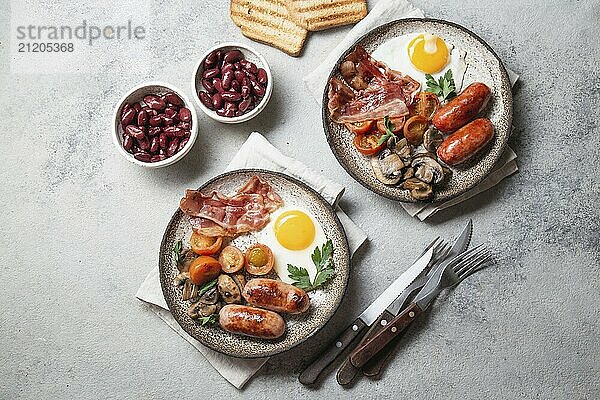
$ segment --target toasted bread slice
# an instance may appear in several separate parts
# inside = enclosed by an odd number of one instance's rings
[[[310,31],[317,31],[358,22],[366,16],[368,11],[366,0],[286,0],[286,6],[291,15],[295,20],[297,24]]]
[[[234,23],[240,27],[243,34],[251,39],[273,46],[293,56],[298,56],[301,52],[308,33],[307,30],[297,25],[292,18],[286,8],[284,0],[231,0],[230,5],[230,16]]]

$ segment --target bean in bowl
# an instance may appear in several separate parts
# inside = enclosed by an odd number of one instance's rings
[[[227,50],[223,49],[216,49],[209,53],[202,62],[203,69],[201,82],[203,89],[198,92],[198,96],[203,105],[210,110],[215,111],[218,116],[230,118],[241,116],[251,111],[258,105],[265,95],[268,83],[268,75],[264,68],[260,68],[254,63],[246,59],[241,51],[236,49]]]
[[[152,163],[162,161],[173,156],[182,150],[190,139],[192,123],[192,113],[185,105],[183,100],[174,92],[169,92],[162,95],[148,94],[144,96],[142,101],[131,103],[126,103],[123,107],[120,118],[120,122],[123,130],[122,137],[122,145],[125,150],[130,153],[139,161]]]

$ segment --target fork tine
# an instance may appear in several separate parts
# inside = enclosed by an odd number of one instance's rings
[[[492,253],[488,251],[481,255],[471,263],[460,271],[457,275],[461,281],[467,277],[485,266],[484,264],[492,258]]]
[[[468,268],[482,256],[489,252],[485,247],[481,247],[476,251],[471,254],[467,257],[466,257],[455,265],[453,267],[453,273],[459,274],[467,268]]]
[[[470,249],[459,255],[454,259],[452,261],[449,266],[456,274],[457,269],[460,269],[464,265],[483,251],[485,250],[484,244],[481,244],[471,249]]]

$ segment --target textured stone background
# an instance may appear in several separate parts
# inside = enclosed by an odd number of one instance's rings
[[[518,154],[521,171],[485,193],[424,223],[411,218],[395,203],[372,194],[350,178],[336,162],[322,133],[319,109],[306,92],[299,77],[313,69],[349,28],[311,35],[301,58],[295,59],[267,46],[256,45],[271,64],[277,84],[267,110],[251,122],[237,126],[220,125],[201,115],[200,136],[189,156],[175,166],[158,170],[141,169],[127,162],[115,151],[109,135],[112,109],[117,99],[132,86],[149,79],[164,80],[187,89],[194,64],[202,51],[221,40],[247,41],[229,19],[226,0],[148,3],[155,19],[147,21],[150,56],[138,61],[156,63],[147,71],[125,70],[121,73],[26,75],[8,72],[9,3],[3,0],[0,16],[0,105],[4,137],[0,142],[2,191],[0,293],[2,308],[0,315],[0,398],[214,398],[231,397],[266,398],[306,397],[325,398],[548,398],[589,399],[600,397],[599,300],[599,136],[600,76],[598,69],[600,4],[596,1],[448,1],[414,1],[429,15],[463,24],[486,40],[510,68],[522,75],[515,92],[515,127],[511,145]],[[200,355],[133,297],[141,281],[156,262],[162,232],[185,188],[196,187],[219,172],[253,129],[262,132],[283,152],[308,163],[348,187],[342,205],[372,239],[355,257],[347,298],[329,325],[307,344],[271,360],[242,393],[228,384]],[[438,235],[452,237],[470,217],[475,221],[475,242],[487,242],[495,250],[497,263],[437,300],[429,316],[411,330],[381,381],[361,380],[352,390],[341,389],[331,373],[316,389],[303,388],[296,380],[300,370],[327,340],[378,295],[427,241]],[[114,62],[131,56],[116,50],[105,55]]]

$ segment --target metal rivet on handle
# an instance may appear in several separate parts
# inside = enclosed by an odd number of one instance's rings
[[[388,320],[383,319],[383,321],[382,319],[380,323],[381,325],[382,326],[386,326],[388,322],[386,321]]]
[[[358,330],[358,326],[357,325],[353,325],[352,328],[353,331],[357,331]]]
[[[342,342],[338,342],[340,341],[336,342],[336,347],[341,348],[342,346]]]
[[[415,313],[412,311],[409,312],[409,317],[412,317],[410,318],[414,317]]]
[[[391,330],[394,334],[397,330],[397,328],[396,327],[392,327]]]

